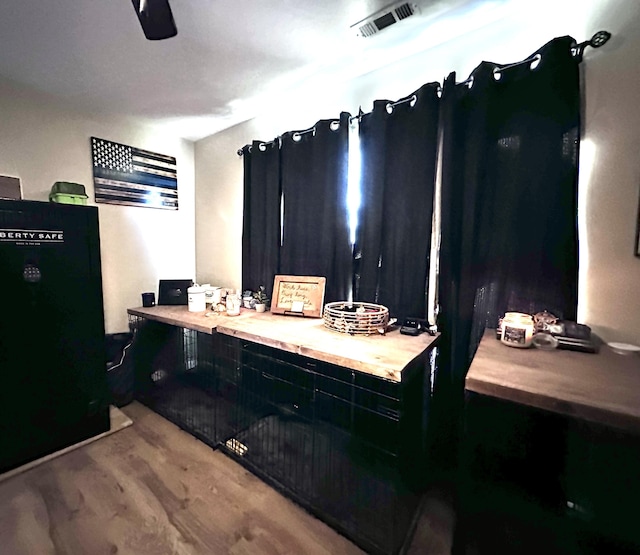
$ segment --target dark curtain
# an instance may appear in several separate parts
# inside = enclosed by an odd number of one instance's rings
[[[282,161],[282,186],[284,202],[283,231],[280,273],[285,275],[326,276],[325,302],[347,300],[350,289],[352,270],[347,203],[347,174],[349,113],[342,113],[339,120],[321,120],[314,127],[314,131],[302,132],[287,132],[282,137],[281,157]]]
[[[448,411],[461,401],[466,372],[485,327],[496,327],[499,316],[510,310],[532,314],[545,309],[562,318],[576,319],[578,256],[577,223],[577,168],[580,114],[578,60],[571,55],[572,38],[565,37],[552,40],[538,51],[542,59],[534,70],[528,62],[503,70],[498,81],[494,77],[494,64],[483,62],[474,70],[472,86],[455,84],[455,75],[451,75],[445,83],[442,100],[443,157],[442,178],[442,235],[440,256],[439,325],[441,332],[439,374],[441,380],[448,380],[450,392]]]
[[[385,100],[375,101],[373,111],[361,117],[360,129],[361,165],[361,199],[355,245],[356,269],[354,300],[379,303],[389,308],[391,316],[425,318],[426,306],[425,292],[430,253],[435,168],[436,164],[438,117],[438,84],[426,84],[411,96],[412,101],[405,101],[395,105]]]
[[[279,267],[281,195],[280,176],[280,149],[277,141],[265,144],[255,140],[251,146],[247,145],[242,149],[244,168],[244,193],[242,251],[242,286],[244,290],[256,291],[264,284],[267,295],[271,297],[274,279]]]

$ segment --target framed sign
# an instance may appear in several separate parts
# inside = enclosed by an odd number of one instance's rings
[[[273,297],[271,305],[271,312],[277,314],[290,314],[321,318],[323,306],[326,281],[326,277],[277,275],[274,280]]]

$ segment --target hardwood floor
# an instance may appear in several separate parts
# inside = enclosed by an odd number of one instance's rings
[[[362,554],[361,550],[348,540],[258,479],[222,453],[215,451],[135,401],[121,410],[134,420],[132,426],[10,478],[0,484],[0,553],[15,555],[148,555],[169,555],[232,554],[236,555],[303,554]],[[438,555],[449,553],[454,517],[445,496],[435,492],[427,497],[409,555]]]

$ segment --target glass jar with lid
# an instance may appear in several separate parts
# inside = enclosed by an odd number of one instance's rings
[[[501,342],[508,346],[520,348],[526,348],[531,347],[534,330],[534,322],[532,316],[527,314],[514,312],[507,312],[501,322]]]

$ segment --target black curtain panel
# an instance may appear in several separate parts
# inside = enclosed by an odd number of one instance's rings
[[[321,276],[326,278],[325,302],[347,300],[350,289],[352,270],[347,203],[347,178],[349,113],[341,113],[339,120],[324,120],[317,122],[313,129],[302,132],[287,132],[282,137],[282,184],[284,207],[280,273],[287,275]]]
[[[507,311],[518,311],[532,314],[545,309],[562,318],[575,319],[577,306],[578,239],[577,234],[577,167],[580,124],[579,60],[571,54],[572,38],[562,37],[545,44],[529,61],[495,72],[500,67],[483,61],[472,74],[472,82],[456,85],[453,73],[445,83],[442,100],[442,209],[439,294],[440,314],[438,324],[442,334],[440,345],[440,376],[449,376],[452,394],[461,399],[466,372],[485,327],[496,327],[499,318]]]
[[[244,193],[242,251],[242,286],[244,290],[257,291],[261,285],[265,286],[267,295],[271,297],[275,274],[279,272],[279,256],[281,232],[281,220],[280,149],[277,141],[269,143],[255,141],[242,149],[244,168]]]
[[[395,103],[384,100],[375,101],[373,111],[362,116],[359,130],[361,154],[361,201],[355,247],[356,274],[354,284],[354,300],[379,303],[389,308],[391,316],[426,318],[426,299],[425,294],[430,252],[438,125],[438,83],[426,84],[410,96]]]

